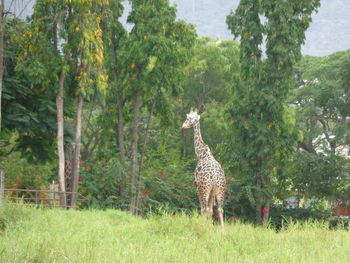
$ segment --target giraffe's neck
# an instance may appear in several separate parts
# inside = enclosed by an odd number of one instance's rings
[[[209,147],[205,144],[202,138],[200,129],[200,125],[199,121],[193,126],[194,130],[194,146],[197,159],[200,159],[206,157],[206,156],[211,155]]]

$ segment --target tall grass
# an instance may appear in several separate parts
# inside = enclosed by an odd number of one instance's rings
[[[0,262],[119,262],[251,262],[350,262],[350,233],[344,230],[330,231],[327,224],[311,222],[303,224],[294,223],[277,233],[267,227],[257,227],[239,222],[232,224],[227,223],[224,229],[197,215],[190,216],[183,214],[173,215],[151,216],[146,219],[134,217],[125,212],[115,210],[99,211],[93,210],[79,211],[45,210],[30,208],[20,205],[8,205],[0,211],[0,219],[5,223],[5,229],[0,230]]]

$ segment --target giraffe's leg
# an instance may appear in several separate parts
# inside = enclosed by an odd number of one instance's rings
[[[217,204],[218,208],[217,209],[220,222],[221,226],[224,226],[223,213],[224,195],[225,191],[224,189],[220,189],[216,192],[216,196]]]
[[[209,216],[212,217],[213,215],[213,208],[215,200],[215,191],[213,188],[212,190],[209,197]]]
[[[201,215],[204,216],[206,211],[205,203],[200,197],[200,203],[201,211]]]
[[[209,200],[210,190],[208,189],[199,189],[202,191],[198,191],[199,197],[201,208],[201,215],[204,216],[208,216],[209,214]]]
[[[205,197],[201,198],[200,205],[201,203],[201,215],[204,216],[208,215],[208,200],[204,199],[206,198]]]
[[[199,185],[198,184],[196,188],[198,197],[200,203],[201,213],[202,216],[205,215],[206,209],[206,203],[205,201],[203,188]]]
[[[206,189],[205,196],[204,194],[205,204],[205,216],[210,219],[212,218],[213,212],[213,206],[215,199],[214,190],[211,186],[210,188]]]

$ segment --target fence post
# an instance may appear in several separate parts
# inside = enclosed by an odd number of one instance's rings
[[[3,206],[4,202],[4,194],[5,182],[5,178],[3,168],[2,170],[0,166],[0,207]]]
[[[35,203],[37,206],[39,202],[38,199],[38,193],[36,190],[35,195]]]
[[[50,185],[50,196],[51,202],[54,208],[55,206],[56,208],[56,201],[60,199],[59,189],[59,185],[53,181],[52,182]]]

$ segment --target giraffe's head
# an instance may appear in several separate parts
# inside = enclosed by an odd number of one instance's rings
[[[200,116],[197,111],[198,110],[193,110],[191,109],[190,113],[185,116],[187,117],[186,119],[182,126],[182,130],[183,129],[193,128],[194,125],[199,122],[200,118]]]

